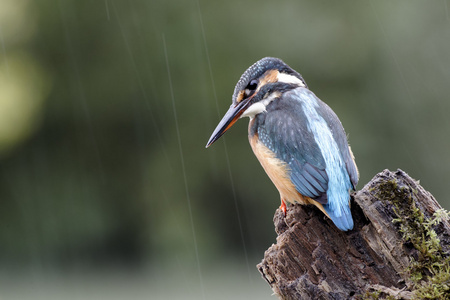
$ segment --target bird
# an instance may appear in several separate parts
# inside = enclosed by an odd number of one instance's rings
[[[213,132],[205,147],[207,148],[220,138],[240,118],[249,117],[248,138],[253,152],[280,194],[281,202],[280,208],[286,217],[287,203],[314,204],[342,231],[352,230],[354,225],[350,207],[350,192],[354,191],[359,179],[359,174],[352,151],[348,143],[347,136],[339,119],[333,110],[310,90],[302,76],[279,58],[265,57],[250,66],[241,76],[235,87],[230,107]]]

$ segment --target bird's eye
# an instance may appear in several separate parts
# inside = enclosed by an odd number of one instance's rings
[[[258,83],[259,83],[258,80],[254,79],[252,80],[251,80],[247,87],[247,89],[252,90],[256,90]]]
[[[255,79],[252,79],[244,91],[245,98],[247,98],[251,96],[255,91],[257,88],[259,81]]]

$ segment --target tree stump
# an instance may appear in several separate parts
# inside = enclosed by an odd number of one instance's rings
[[[279,298],[286,299],[450,299],[450,261],[449,257],[450,243],[450,226],[448,213],[444,211],[432,195],[423,189],[418,183],[401,170],[394,172],[386,170],[378,174],[361,190],[352,195],[351,205],[354,222],[354,230],[342,232],[314,206],[291,205],[285,218],[280,209],[276,211],[274,218],[275,229],[278,235],[276,244],[272,245],[265,253],[264,258],[257,268]]]

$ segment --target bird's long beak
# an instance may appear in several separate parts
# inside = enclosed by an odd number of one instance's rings
[[[211,145],[223,135],[240,117],[246,109],[250,103],[247,99],[237,104],[232,104],[214,131],[209,140],[206,146],[207,149]]]

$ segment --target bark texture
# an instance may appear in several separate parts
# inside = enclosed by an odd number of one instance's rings
[[[409,230],[416,231],[415,226],[421,226],[420,222],[428,222],[434,218],[433,214],[442,208],[437,201],[414,180],[401,170],[394,172],[385,170],[378,174],[361,190],[352,195],[351,206],[355,225],[353,230],[346,232],[339,231],[330,220],[324,216],[322,212],[313,206],[291,205],[288,209],[286,218],[280,210],[276,211],[274,218],[275,229],[278,235],[276,243],[265,252],[264,258],[257,268],[279,298],[285,299],[368,299],[388,297],[396,299],[415,299],[414,289],[418,286],[417,281],[410,280],[414,270],[408,269],[412,259],[418,261],[426,255],[420,247],[414,244],[415,239],[406,237]],[[436,233],[439,251],[444,257],[448,255],[450,247],[450,224],[447,218],[443,218],[429,229]],[[430,271],[424,270],[424,279]]]

